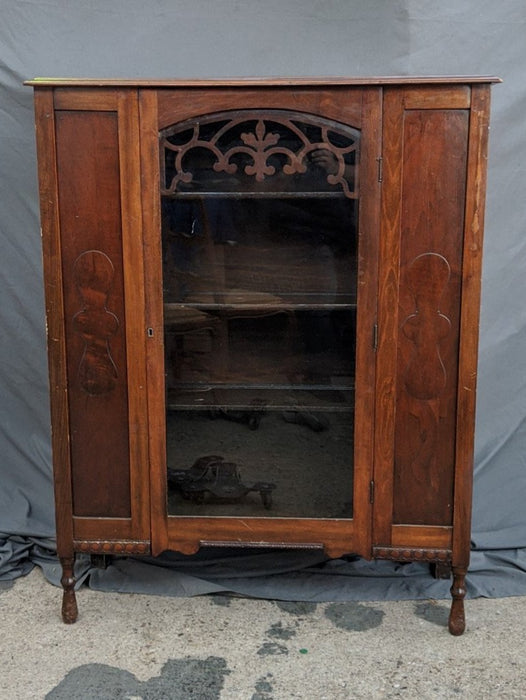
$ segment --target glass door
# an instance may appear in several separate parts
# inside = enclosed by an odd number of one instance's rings
[[[353,479],[357,284],[357,241],[359,198],[360,131],[344,124],[304,113],[272,109],[219,112],[172,125],[160,132],[166,434],[167,510],[170,516],[234,516],[351,519],[353,515]]]

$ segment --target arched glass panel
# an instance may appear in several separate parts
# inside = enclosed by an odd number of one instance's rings
[[[352,517],[353,423],[360,131],[348,126],[308,114],[279,110],[242,110],[208,115],[172,126],[160,132],[162,229],[167,438],[168,500],[170,515],[311,517],[316,518]]]

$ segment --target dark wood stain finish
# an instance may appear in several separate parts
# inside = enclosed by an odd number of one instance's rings
[[[189,554],[204,545],[231,546],[321,547],[332,557],[351,551],[364,557],[435,563],[453,572],[450,632],[463,633],[465,581],[469,558],[478,317],[490,85],[496,78],[435,76],[426,78],[238,79],[215,81],[30,80],[34,89],[46,291],[58,553],[63,567],[63,620],[73,623],[77,617],[73,567],[75,553],[154,555],[171,548]],[[160,196],[159,133],[165,128],[207,114],[274,110],[333,121],[360,130],[360,205],[358,239],[353,499],[352,517],[226,517],[172,516],[167,513],[167,475]],[[262,151],[264,117],[252,142]],[[258,174],[262,180],[267,163],[260,161]]]
[[[126,360],[119,164],[117,112],[57,111],[57,162],[62,261],[62,273],[64,281],[64,309],[72,466],[73,511],[76,516],[130,517],[130,472],[128,459],[127,368]]]
[[[468,123],[468,110],[428,110],[410,109],[403,116],[402,196],[400,267],[397,406],[395,428],[394,523],[449,525],[452,521],[459,327]]]

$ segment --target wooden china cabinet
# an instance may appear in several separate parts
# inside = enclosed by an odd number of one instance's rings
[[[190,554],[205,545],[323,548],[330,558],[352,552],[362,557],[434,563],[453,575],[450,632],[464,632],[464,584],[469,557],[477,337],[490,84],[498,79],[486,77],[233,80],[212,81],[34,80],[42,221],[49,349],[58,553],[63,567],[64,621],[76,621],[73,567],[75,554],[157,555],[168,549]]]

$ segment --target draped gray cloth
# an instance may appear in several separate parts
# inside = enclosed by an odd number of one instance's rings
[[[438,3],[428,0],[327,0],[269,0],[265,3],[231,0],[121,0],[66,3],[60,0],[0,0],[0,232],[1,240],[0,371],[2,379],[0,433],[0,580],[14,579],[40,564],[50,580],[56,581],[58,569],[53,550],[54,527],[45,329],[36,167],[31,90],[22,86],[22,80],[36,76],[154,78],[303,75],[496,74],[505,80],[493,90],[481,325],[473,529],[474,552],[469,581],[470,595],[517,595],[526,591],[526,464],[526,315],[524,273],[526,258],[526,210],[523,191],[526,166],[526,30],[526,6],[522,0],[448,0]],[[186,595],[225,590],[272,598],[307,600],[383,597],[423,597],[447,595],[448,581],[433,581],[422,566],[350,560],[327,561],[319,552],[237,553],[226,550],[153,562],[118,560],[108,570],[91,570],[86,559],[78,560],[79,578],[99,588]]]

